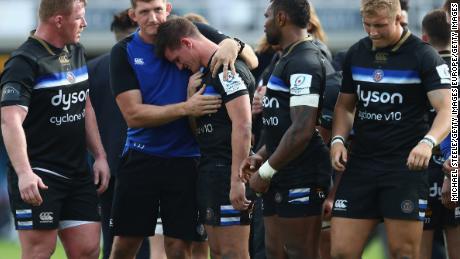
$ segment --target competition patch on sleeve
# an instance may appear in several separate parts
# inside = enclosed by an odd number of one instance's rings
[[[290,91],[291,95],[301,95],[310,94],[310,90],[312,79],[312,75],[308,74],[292,74],[290,77]]]
[[[441,83],[444,84],[449,84],[451,83],[450,79],[450,75],[449,68],[447,64],[443,64],[436,67],[437,72],[441,80]]]
[[[234,76],[230,71],[228,74],[228,80],[224,80],[223,77],[223,72],[219,73],[219,78],[224,90],[228,96],[238,91],[242,90],[246,90],[247,88],[244,82],[241,78],[239,74],[237,72]]]

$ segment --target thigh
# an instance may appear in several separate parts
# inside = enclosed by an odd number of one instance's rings
[[[379,220],[375,219],[357,219],[337,217],[332,217],[331,222],[331,254],[333,255],[342,254],[349,255],[345,258],[359,258],[362,254],[365,245],[368,239],[371,232],[375,227],[378,224]]]
[[[287,255],[285,252],[285,244],[281,236],[281,228],[278,223],[278,215],[272,216],[264,216],[265,236],[265,243],[266,255],[268,259],[276,258],[277,259],[288,259]]]
[[[34,258],[37,254],[47,255],[51,256],[55,250],[57,238],[57,230],[18,230],[18,235],[21,247],[22,258]]]
[[[91,252],[97,252],[99,249],[101,228],[100,223],[88,223],[60,230],[59,232],[59,236],[68,256],[71,258],[78,258],[85,255],[91,254]],[[81,241],[84,240],[84,242]]]
[[[423,222],[415,220],[407,220],[391,219],[385,218],[384,221],[387,234],[390,251],[397,251],[400,253],[408,253],[414,256],[418,255],[420,250],[420,245],[422,240],[423,228]]]
[[[287,253],[290,257],[297,258],[317,258],[319,250],[319,240],[321,228],[321,215],[304,217],[294,218],[287,218],[279,217],[278,221],[281,237],[285,244]]]
[[[238,255],[249,254],[249,225],[243,226],[239,225],[225,226],[226,227],[218,226],[209,226],[209,225],[205,227],[208,234],[209,242],[212,250],[216,250],[216,246],[222,254],[226,254],[228,252],[237,252]]]
[[[445,233],[445,238],[447,246],[447,249],[449,256],[450,259],[460,259],[460,226],[455,226],[453,227],[446,227],[444,231]]]
[[[9,168],[8,175],[8,189],[9,193],[10,205],[14,219],[15,226],[17,230],[42,230],[57,229],[61,217],[61,213],[64,202],[69,192],[70,186],[70,179],[65,179],[60,177],[39,172],[35,172],[40,176],[44,184],[48,186],[48,190],[39,190],[44,202],[39,206],[33,206],[23,201],[20,195],[17,174]]]
[[[424,230],[422,236],[421,247],[420,254],[420,258],[423,259],[430,259],[432,255],[433,238],[434,234],[434,230]]]
[[[159,195],[156,186],[160,172],[156,171],[152,164],[154,159],[152,156],[135,151],[128,151],[122,159],[115,184],[112,212],[112,231],[115,236],[142,236],[142,237],[154,235],[155,226],[158,215],[159,203]]]
[[[160,203],[161,208],[160,212],[162,220],[164,235],[172,238],[190,241],[194,241],[199,240],[202,228],[198,223],[198,212],[196,200],[196,183],[197,175],[196,160],[193,158],[178,158],[171,159],[162,167],[162,178],[159,180],[162,184],[161,188]]]

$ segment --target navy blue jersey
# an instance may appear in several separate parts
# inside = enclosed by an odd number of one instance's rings
[[[407,169],[406,160],[411,150],[423,137],[428,131],[430,126],[426,113],[430,108],[426,92],[438,89],[450,89],[450,79],[449,68],[433,48],[405,30],[399,42],[393,46],[381,49],[373,49],[371,40],[367,37],[361,40],[349,49],[345,59],[341,92],[357,95],[357,102],[353,129],[355,133],[351,151],[351,158],[365,159],[369,162],[368,167],[394,170],[398,168],[403,170]]]
[[[263,102],[264,107],[263,111],[264,137],[263,141],[270,156],[275,151],[285,133],[292,123],[290,115],[290,110],[292,106],[304,105],[312,107],[318,107],[321,98],[325,83],[326,67],[333,69],[329,62],[322,56],[320,51],[316,45],[309,39],[292,45],[285,50],[279,60],[276,64],[267,86],[267,91],[264,97]],[[301,184],[306,183],[322,183],[327,182],[330,174],[327,170],[317,170],[318,153],[316,151],[326,146],[316,130],[313,135],[308,145],[300,155],[282,168],[275,175],[272,181],[274,183],[288,179],[288,181]]]
[[[200,164],[204,164],[208,161],[220,161],[230,165],[232,161],[232,147],[231,142],[232,124],[225,105],[222,105],[216,113],[202,116],[197,119],[197,136],[202,156]],[[211,95],[221,97],[224,104],[240,96],[249,94],[251,101],[255,90],[255,80],[247,66],[243,61],[237,60],[235,64],[236,73],[234,76],[230,73],[227,81],[223,80],[223,72],[221,71],[217,77],[213,78],[209,70],[205,71],[203,78],[203,87],[206,87],[203,95]]]
[[[62,49],[56,48],[44,41],[31,36],[28,40],[12,53],[11,58],[6,62],[5,69],[1,77],[0,85],[2,88],[1,107],[16,105],[24,107],[28,112],[23,124],[27,145],[27,153],[33,169],[61,175],[65,177],[71,177],[81,175],[87,175],[85,120],[85,106],[88,93],[88,75],[85,60],[84,50],[81,45],[67,45]]]

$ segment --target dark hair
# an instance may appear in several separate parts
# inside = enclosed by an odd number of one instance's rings
[[[271,0],[272,8],[275,15],[279,11],[283,11],[287,13],[292,23],[301,28],[306,28],[309,22],[310,18],[310,6],[308,0]]]
[[[180,40],[184,37],[188,37],[197,36],[199,32],[196,26],[191,22],[185,18],[177,17],[166,21],[158,27],[155,44],[156,54],[160,57],[164,57],[167,48],[173,50],[179,48],[181,44]]]
[[[409,1],[411,0],[400,0],[401,10],[404,10],[408,12],[409,10]]]
[[[119,13],[114,15],[110,27],[110,31],[115,32],[119,31],[123,31],[137,27],[137,23],[131,20],[128,14],[129,10],[130,9],[125,9],[127,10],[122,11]]]
[[[447,13],[442,9],[437,9],[432,11],[425,15],[422,22],[422,30],[427,34],[430,39],[430,43],[435,46],[445,46],[449,45],[451,32],[450,31],[450,25],[448,20]]]

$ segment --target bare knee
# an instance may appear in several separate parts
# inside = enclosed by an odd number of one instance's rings
[[[191,256],[191,242],[173,238],[169,238],[165,237],[165,251],[167,255],[167,257],[173,259],[177,259],[190,258]]]
[[[390,254],[392,258],[401,259],[411,259],[418,258],[418,254],[417,249],[414,245],[409,244],[405,243],[407,244],[400,244],[393,247],[390,247]]]
[[[360,252],[354,251],[352,249],[340,246],[332,246],[331,249],[331,258],[334,259],[351,259],[360,258]]]
[[[32,246],[31,246],[26,249],[22,249],[22,258],[26,258],[43,259],[50,259],[55,250],[55,247],[48,247],[41,245],[34,245]]]
[[[118,237],[118,236],[114,239],[110,256],[110,259],[120,259],[129,258],[129,259],[133,258],[136,254],[138,250],[143,239],[144,238],[129,239],[131,238]]]
[[[77,245],[70,248],[66,251],[68,257],[71,259],[75,258],[76,259],[82,259],[80,258],[89,259],[97,259],[99,256],[100,251],[99,242],[94,242],[93,244],[89,243],[90,244],[86,243],[82,242],[82,243]]]

